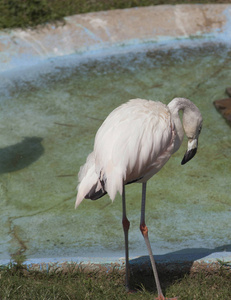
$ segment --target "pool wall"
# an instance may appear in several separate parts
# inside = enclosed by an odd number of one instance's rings
[[[100,55],[113,52],[124,51],[132,47],[136,47],[147,46],[154,43],[159,46],[178,41],[197,43],[202,37],[211,40],[215,39],[221,41],[230,42],[231,38],[231,5],[227,4],[212,4],[205,5],[199,4],[197,5],[166,5],[107,11],[77,15],[66,17],[64,23],[54,24],[48,24],[32,29],[23,30],[19,29],[11,30],[5,30],[0,32],[0,73],[6,71],[33,66],[42,62],[59,56],[60,57],[78,53],[81,57],[85,56]]]

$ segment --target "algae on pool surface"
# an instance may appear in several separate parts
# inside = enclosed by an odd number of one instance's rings
[[[56,66],[55,73],[43,72],[35,79],[27,80],[22,71],[21,78],[12,80],[8,91],[4,90],[1,102],[0,194],[1,194],[0,225],[2,229],[0,235],[0,259],[9,259],[21,253],[27,258],[62,257],[116,257],[124,256],[124,245],[121,221],[121,199],[118,194],[113,204],[107,195],[97,201],[86,200],[74,211],[78,171],[93,147],[95,133],[105,118],[115,107],[133,98],[142,98],[161,101],[167,104],[175,97],[186,97],[193,101],[201,111],[204,121],[197,154],[194,159],[184,166],[180,164],[186,149],[186,139],[180,149],[169,161],[162,170],[148,182],[147,189],[146,222],[149,228],[149,237],[155,254],[161,254],[193,248],[200,249],[207,248],[224,250],[230,246],[230,219],[231,201],[230,194],[231,150],[231,139],[230,128],[213,106],[213,101],[224,97],[225,88],[230,85],[231,69],[229,62],[231,58],[230,49],[223,45],[206,44],[202,47],[161,50],[154,49],[147,52],[129,53],[93,60],[77,64],[72,56],[74,63]],[[133,184],[126,187],[128,217],[131,222],[129,237],[130,251],[131,255],[147,255],[145,244],[139,230],[141,191],[141,184]]]

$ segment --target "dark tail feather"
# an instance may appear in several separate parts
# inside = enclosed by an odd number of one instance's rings
[[[108,193],[103,189],[103,186],[100,190],[96,191],[96,186],[97,185],[93,186],[89,192],[85,195],[85,199],[97,200],[101,198],[102,197]]]

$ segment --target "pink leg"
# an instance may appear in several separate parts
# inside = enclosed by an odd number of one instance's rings
[[[128,241],[128,233],[130,225],[130,223],[128,219],[127,220],[126,211],[125,193],[125,187],[123,186],[122,200],[123,214],[122,221],[124,233],[125,241],[125,261],[126,273],[125,282],[126,290],[129,291],[129,258]]]
[[[157,270],[151,247],[148,236],[148,229],[145,223],[145,211],[146,191],[146,183],[143,183],[142,190],[142,199],[141,214],[140,229],[143,236],[148,250],[151,263],[155,281],[156,283],[158,293],[158,297],[157,300],[168,300],[163,295],[159,279]],[[170,298],[173,300],[177,300],[177,298]]]

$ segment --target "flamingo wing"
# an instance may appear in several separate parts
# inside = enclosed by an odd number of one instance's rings
[[[95,169],[100,181],[104,183],[105,189],[113,201],[118,190],[121,195],[124,184],[136,181],[141,182],[145,182],[156,173],[167,161],[170,157],[173,149],[174,139],[174,127],[171,120],[171,115],[168,107],[160,102],[151,101],[139,99],[133,99],[115,109],[106,119],[98,131],[96,135],[94,147],[95,163]]]

